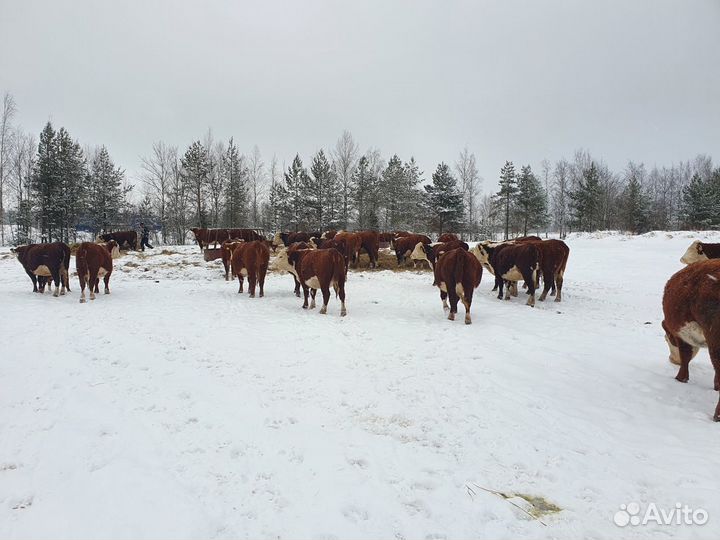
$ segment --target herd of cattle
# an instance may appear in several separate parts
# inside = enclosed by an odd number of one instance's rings
[[[474,291],[480,283],[484,268],[493,274],[498,297],[508,300],[518,294],[517,283],[522,280],[527,290],[527,305],[534,306],[536,293],[543,279],[542,302],[551,293],[557,302],[561,301],[564,274],[570,250],[563,241],[529,236],[501,242],[481,242],[471,248],[454,234],[444,234],[433,244],[428,236],[402,231],[379,233],[375,231],[326,231],[277,233],[272,240],[265,239],[259,232],[251,229],[191,229],[201,250],[213,244],[220,246],[226,281],[238,277],[239,292],[243,292],[244,277],[248,279],[248,293],[254,298],[257,287],[261,298],[264,294],[264,281],[270,265],[270,250],[278,251],[273,268],[292,274],[296,297],[303,291],[303,308],[314,308],[317,290],[321,291],[323,303],[320,313],[326,314],[332,288],[341,303],[341,316],[346,315],[345,290],[348,268],[358,264],[361,251],[367,253],[372,268],[377,266],[380,245],[388,245],[394,252],[399,266],[409,259],[415,264],[425,260],[433,271],[434,281],[449,319],[454,321],[460,301],[465,306],[465,324],[471,324],[470,310]],[[670,350],[670,361],[680,366],[676,379],[682,382],[689,381],[689,362],[701,348],[708,348],[715,373],[714,388],[720,391],[720,245],[694,241],[680,260],[687,266],[669,279],[664,290],[663,303],[665,338]],[[85,287],[89,288],[91,301],[99,291],[99,280],[104,279],[104,294],[110,294],[109,283],[114,261],[121,247],[137,248],[137,235],[133,230],[101,235],[102,242],[85,242],[79,245],[76,254],[76,267],[81,290],[80,302],[85,302]],[[69,277],[71,250],[66,243],[56,242],[21,246],[12,249],[33,283],[33,291],[43,293],[46,285],[55,284],[54,296],[64,295],[70,288]],[[712,418],[720,422],[720,399]]]

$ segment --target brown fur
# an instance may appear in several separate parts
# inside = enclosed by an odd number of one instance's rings
[[[466,251],[470,250],[468,244],[459,240],[453,240],[433,245],[429,244],[422,244],[422,249],[426,259],[429,263],[432,269],[434,269],[438,258],[445,253],[454,249],[460,248]]]
[[[676,379],[682,382],[689,381],[689,362],[697,353],[700,347],[708,347],[711,361],[715,371],[714,385],[715,391],[720,390],[720,260],[715,259],[692,264],[673,275],[666,284],[663,299],[663,307],[664,319],[662,324],[671,353],[671,361],[679,362],[680,366]],[[683,327],[689,323],[696,323],[704,338],[704,343],[689,342],[687,336],[681,337]],[[713,419],[720,422],[720,400],[715,409]],[[674,353],[672,346],[677,348],[677,356],[673,359]]]
[[[444,307],[446,307],[446,298],[449,297],[450,305],[448,320],[454,320],[459,299],[465,307],[465,324],[471,324],[470,310],[474,289],[478,287],[481,281],[483,269],[476,257],[461,247],[446,252],[438,259],[435,269],[436,284],[440,289],[440,294]],[[457,284],[462,286],[461,296],[456,289]],[[446,291],[442,290],[444,284]]]
[[[234,239],[232,240],[226,240],[222,242],[221,249],[221,257],[225,272],[225,280],[230,282],[230,271],[232,254],[235,248],[244,241],[242,240]],[[232,277],[234,278],[234,274]]]
[[[259,284],[259,296],[264,297],[264,283],[269,263],[270,254],[267,245],[262,241],[243,242],[234,248],[231,258],[233,276],[237,275],[239,282],[239,288],[238,293],[242,293],[244,278],[242,271],[246,270],[248,281],[248,288],[251,298],[255,297],[256,284]]]
[[[359,252],[362,246],[362,239],[361,234],[342,231],[337,233],[333,239],[333,240],[337,245],[336,249],[342,254],[346,262],[346,272],[350,263],[356,263]]]
[[[311,249],[311,247],[308,243],[304,242],[295,242],[288,247],[288,253],[298,252],[296,251]],[[291,274],[294,280],[294,292],[295,296],[300,297],[301,295],[300,291],[301,285],[299,281],[294,274]]]
[[[330,296],[330,286],[334,288],[341,302],[341,316],[346,315],[345,302],[345,286],[346,272],[344,258],[335,248],[320,250],[300,250],[293,252],[288,252],[288,261],[295,268],[304,293],[303,309],[308,309],[308,293],[312,288],[312,307],[314,307],[317,289],[310,287],[309,282],[312,278],[317,278],[323,298],[323,307],[319,312],[325,315]]]
[[[106,243],[100,244],[89,242],[84,242],[79,245],[76,255],[76,268],[81,289],[81,294],[80,303],[85,303],[85,290],[86,284],[89,288],[91,301],[95,299],[95,293],[99,293],[99,274],[102,269],[106,272],[103,277],[105,294],[110,294],[109,283],[113,268],[112,252],[114,248],[119,247],[116,241],[112,240]]]
[[[263,237],[256,231],[252,229],[240,228],[191,228],[190,230],[194,235],[197,242],[201,250],[207,247],[211,244],[215,245],[219,245],[226,240],[235,239],[248,241],[263,240]]]
[[[514,266],[527,285],[529,297],[527,303],[534,308],[537,273],[541,269],[542,258],[540,251],[534,242],[522,242],[518,244],[506,243],[497,245],[481,244],[477,245],[477,256],[481,263],[495,275],[495,284],[498,289],[498,299],[503,298],[503,286],[507,286],[506,300],[509,300],[515,289],[518,276],[509,276],[508,273]]]
[[[115,241],[120,249],[124,249],[126,245],[131,249],[135,250],[139,247],[138,245],[137,232],[133,230],[127,231],[117,231],[99,235],[99,238],[104,242]]]
[[[542,274],[544,285],[543,291],[539,299],[541,301],[545,300],[549,291],[556,296],[555,301],[559,303],[562,299],[562,291],[565,269],[569,255],[569,248],[566,243],[560,240],[552,239],[541,241],[529,241],[540,250],[542,262],[540,274]],[[539,275],[536,285],[539,286]]]
[[[453,241],[458,241],[459,239],[457,235],[453,233],[444,233],[439,236],[438,241],[438,242],[443,243],[445,243]]]
[[[364,249],[368,255],[370,260],[370,267],[374,269],[377,265],[379,246],[379,236],[378,232],[370,230],[364,230],[357,233],[360,237],[361,241],[361,249]]]
[[[429,244],[431,243],[430,238],[424,235],[411,234],[413,235],[403,236],[395,239],[393,243],[393,248],[396,254],[398,265],[401,265],[404,261],[412,252],[418,243]]]
[[[70,248],[67,244],[60,242],[41,244],[33,244],[17,247],[12,249],[33,283],[33,292],[44,292],[45,283],[52,279],[55,284],[54,296],[64,295],[66,290],[70,292],[68,273],[70,262]],[[38,274],[40,265],[48,268],[50,276]],[[58,290],[62,284],[62,291]],[[38,282],[41,287],[38,291]]]

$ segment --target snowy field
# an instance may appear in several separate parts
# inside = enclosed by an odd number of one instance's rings
[[[197,247],[166,248],[174,254],[131,254],[117,260],[110,295],[81,306],[76,277],[66,298],[33,294],[30,280],[5,247],[0,250],[0,537],[5,538],[559,538],[643,538],[661,534],[670,538],[716,538],[720,519],[720,426],[710,418],[718,398],[706,349],[692,362],[690,383],[677,383],[660,326],[662,288],[693,238],[693,233],[653,233],[638,237],[605,234],[568,238],[571,251],[561,304],[550,301],[528,308],[522,295],[507,303],[496,299],[487,273],[474,296],[472,325],[447,321],[429,272],[350,272],[347,285],[348,317],[339,318],[339,303],[332,297],[327,316],[301,309],[289,275],[269,274],[263,299],[237,295],[237,282],[224,282],[219,261],[205,264]],[[622,505],[634,502],[671,510],[678,503],[708,512],[707,525],[614,525],[613,517]],[[526,505],[532,495],[560,508],[531,518],[511,504]],[[480,488],[496,490],[515,498],[508,500]],[[718,242],[720,236],[699,235]]]

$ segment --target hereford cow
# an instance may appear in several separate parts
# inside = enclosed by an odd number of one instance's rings
[[[375,269],[377,265],[379,246],[379,235],[376,231],[366,230],[357,232],[360,237],[361,243],[361,249],[364,249],[368,255],[370,260],[370,267]]]
[[[531,236],[527,236],[517,237],[508,241],[512,242],[519,243],[521,242],[536,241],[543,241],[541,240],[543,239],[538,236],[530,235]]]
[[[709,260],[691,264],[673,275],[666,284],[663,299],[663,308],[664,318],[662,325],[666,333],[665,338],[670,350],[670,362],[680,365],[676,378],[679,382],[687,382],[689,378],[689,363],[701,347],[707,347],[715,373],[714,382],[714,390],[720,390],[720,307],[720,260]],[[720,421],[720,400],[713,415],[714,421]]]
[[[296,242],[287,247],[288,253],[292,253],[297,251],[304,250],[312,249],[311,245],[305,242]],[[295,296],[300,297],[301,295],[300,291],[301,285],[296,276],[292,271],[288,271],[292,276],[294,280],[294,292]],[[331,242],[333,240],[328,240]]]
[[[282,246],[289,247],[292,243],[299,242],[308,242],[312,237],[320,238],[322,234],[318,231],[310,232],[277,232],[273,239],[273,244],[277,246]]]
[[[503,298],[503,286],[507,285],[505,299],[509,300],[513,289],[514,283],[523,279],[527,285],[529,294],[527,305],[534,307],[537,278],[541,263],[541,254],[534,242],[523,242],[518,244],[503,244],[497,245],[479,244],[473,248],[472,253],[489,271],[495,275],[495,283],[498,288],[498,299]]]
[[[303,287],[304,298],[303,309],[308,309],[308,292],[311,291],[312,301],[309,308],[314,310],[316,292],[320,288],[323,298],[323,306],[319,313],[326,314],[330,296],[330,286],[334,289],[341,302],[341,317],[347,314],[345,303],[345,264],[343,256],[335,249],[326,249],[324,250],[298,250],[294,252],[283,250],[279,252],[276,263],[278,268],[289,271],[295,275]]]
[[[225,241],[234,239],[248,241],[263,240],[263,237],[253,229],[241,228],[192,228],[189,230],[193,233],[201,251],[211,245],[220,245]]]
[[[561,302],[562,298],[562,290],[564,273],[569,255],[569,248],[566,243],[560,240],[552,239],[547,240],[535,241],[529,241],[540,250],[541,260],[540,272],[543,278],[544,285],[542,294],[539,299],[541,302],[545,300],[549,291],[556,296],[554,301]]]
[[[53,296],[65,295],[66,290],[70,292],[68,273],[70,261],[70,247],[61,241],[56,243],[34,244],[15,247],[11,251],[15,254],[33,283],[33,292],[44,292],[45,282],[50,283],[51,278],[55,285],[55,290]],[[40,290],[38,290],[38,278],[40,278]]]
[[[720,258],[720,243],[704,243],[696,239],[688,248],[683,256],[680,260],[682,263],[687,265],[706,260]]]
[[[402,264],[408,256],[410,256],[418,243],[429,244],[431,243],[430,239],[426,236],[413,234],[414,235],[405,236],[396,238],[393,243],[393,249],[395,250],[398,267]],[[413,259],[413,266],[415,266],[416,261]]]
[[[103,242],[115,241],[118,245],[119,249],[124,249],[125,245],[130,249],[136,250],[138,247],[137,232],[133,230],[126,231],[119,231],[107,233],[99,235],[99,239]]]
[[[426,260],[432,269],[434,269],[438,257],[444,253],[454,249],[461,248],[466,251],[470,250],[468,244],[459,240],[453,240],[448,242],[433,244],[424,244],[420,242],[416,245],[411,255],[411,259],[416,260]]]
[[[438,241],[440,243],[445,243],[453,241],[458,241],[459,239],[457,235],[453,233],[444,233],[439,236]]]
[[[230,278],[231,260],[234,249],[241,243],[245,240],[232,239],[234,240],[226,240],[222,242],[221,249],[221,257],[225,272],[225,280],[230,282]],[[234,274],[232,277],[234,278]]]
[[[481,281],[483,269],[477,258],[461,247],[445,252],[437,261],[435,268],[435,282],[439,288],[444,310],[448,310],[447,297],[449,297],[450,303],[448,319],[453,321],[457,312],[458,300],[462,301],[465,308],[465,324],[471,324],[470,310],[474,289],[478,287]]]
[[[104,281],[104,294],[110,294],[109,286],[109,282],[113,269],[113,258],[119,257],[119,247],[116,241],[112,240],[108,242],[99,244],[90,242],[84,242],[80,244],[76,253],[76,268],[81,289],[80,303],[86,303],[85,292],[86,283],[88,285],[90,293],[90,300],[95,300],[95,293],[99,293],[99,281],[102,277]]]
[[[323,233],[320,238],[324,240],[327,239],[333,239],[335,235],[336,235],[338,231],[334,230],[328,230]]]
[[[343,231],[339,231],[332,240],[338,244],[336,248],[342,254],[346,262],[346,272],[351,262],[357,265],[358,255],[362,245],[362,238],[359,233],[355,233]]]
[[[383,232],[378,234],[378,238],[380,247],[389,247],[394,239],[395,237],[394,233],[390,232]]]
[[[236,246],[232,253],[231,260],[233,275],[237,275],[239,280],[239,288],[238,293],[242,293],[244,277],[248,277],[248,288],[251,298],[255,297],[256,284],[259,284],[259,296],[264,297],[264,283],[268,267],[270,255],[268,247],[261,241],[243,242]]]

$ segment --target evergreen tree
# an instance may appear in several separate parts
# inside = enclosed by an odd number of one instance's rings
[[[463,205],[462,194],[458,188],[456,180],[452,175],[450,169],[446,163],[440,163],[432,177],[432,184],[423,186],[426,192],[425,203],[432,226],[440,234],[447,230],[458,230],[463,213]]]
[[[399,210],[400,223],[399,224],[401,229],[417,230],[422,230],[426,224],[422,221],[423,205],[423,197],[424,193],[419,188],[422,178],[422,172],[413,157],[409,161],[404,163],[403,168],[403,177],[404,181],[402,185]]]
[[[684,219],[687,226],[694,229],[707,229],[712,228],[720,224],[720,169],[715,171],[712,177],[705,180],[696,172],[692,177],[689,184],[683,188],[682,202]]]
[[[285,203],[283,206],[284,213],[282,221],[293,230],[300,230],[306,225],[303,221],[303,205],[305,198],[304,190],[308,185],[308,174],[303,164],[301,159],[297,153],[295,157],[285,174],[285,184],[284,189]]]
[[[124,171],[114,165],[105,146],[103,146],[94,154],[87,177],[87,206],[86,215],[93,232],[96,236],[99,232],[106,232],[118,225],[120,216],[128,190],[123,185]]]
[[[352,191],[353,204],[357,211],[357,228],[361,230],[370,229],[374,230],[379,228],[379,223],[377,210],[380,182],[373,172],[370,162],[367,156],[362,156],[359,161],[353,176]]]
[[[522,235],[527,236],[529,230],[538,228],[545,224],[547,220],[547,195],[540,182],[532,171],[530,166],[527,165],[521,168],[520,174],[517,178],[517,188],[516,207],[517,215],[523,231]]]
[[[504,218],[504,238],[508,240],[510,233],[510,218],[513,207],[513,196],[518,192],[516,174],[513,162],[507,161],[501,170],[499,184],[500,188],[496,195],[497,202],[502,206]]]
[[[402,161],[395,153],[390,159],[383,173],[382,187],[383,199],[385,203],[384,220],[384,228],[388,230],[397,229],[401,228],[401,213],[400,209],[402,205],[403,185],[405,182],[405,171],[403,170]]]
[[[79,143],[73,140],[70,135],[64,128],[60,128],[56,137],[58,166],[60,185],[59,195],[55,202],[53,213],[58,227],[57,239],[66,242],[76,239],[76,227],[80,217],[86,205],[85,190],[86,168],[86,161]]]
[[[629,178],[628,182],[623,192],[622,199],[622,221],[625,229],[635,234],[638,234],[646,231],[648,226],[649,216],[650,201],[643,191],[642,186],[636,175],[632,174]]]
[[[247,219],[249,202],[248,173],[243,157],[239,153],[238,149],[231,137],[227,148],[221,159],[221,173],[224,178],[225,204],[224,211],[224,222],[227,227],[239,227],[247,224]]]
[[[42,241],[51,241],[55,225],[53,213],[54,202],[60,193],[60,183],[57,156],[56,133],[49,121],[40,134],[36,162],[31,184],[35,195]]]
[[[597,168],[593,160],[590,166],[584,169],[575,189],[569,193],[570,202],[573,218],[573,222],[578,231],[592,231],[596,230],[600,222],[600,202],[601,192]]]
[[[182,172],[182,180],[191,196],[195,213],[195,220],[198,227],[208,227],[208,217],[206,208],[209,177],[212,171],[212,165],[209,154],[208,149],[198,141],[195,141],[188,149],[181,160]]]
[[[332,189],[332,173],[330,163],[326,157],[322,149],[317,152],[313,158],[310,169],[311,175],[305,175],[305,184],[303,190],[305,220],[311,230],[317,230],[322,231],[327,225],[327,217]]]

